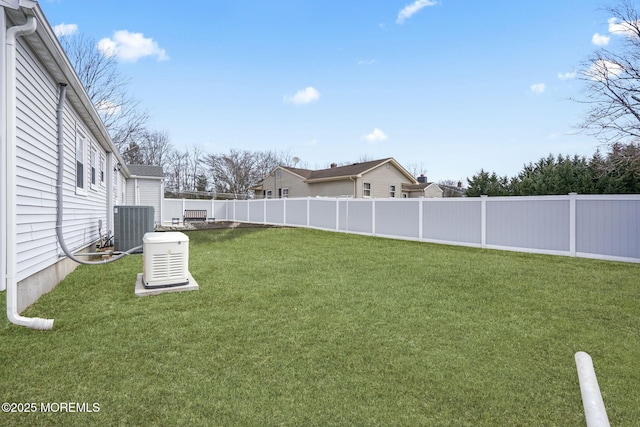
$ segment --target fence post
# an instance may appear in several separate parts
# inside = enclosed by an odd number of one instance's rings
[[[418,201],[419,205],[418,210],[418,222],[419,220],[418,229],[419,233],[418,234],[418,239],[421,240],[423,239],[423,206],[424,200],[425,199],[421,198]]]
[[[376,226],[375,203],[375,199],[371,199],[370,201],[372,206],[372,228],[371,233],[374,237],[376,234]]]
[[[311,197],[309,196],[307,197],[306,208],[306,226],[309,227],[310,225],[310,201]]]
[[[594,369],[591,356],[584,352],[580,351],[575,354],[575,358],[586,421],[587,427],[610,427],[610,425],[597,380]]]
[[[487,216],[486,212],[488,196],[486,195],[481,195],[481,247],[486,248],[487,241],[486,236],[487,238]]]
[[[336,211],[336,231],[339,231],[339,198],[336,197],[335,199]]]
[[[287,198],[283,198],[283,225],[287,225]]]
[[[569,248],[570,256],[576,257],[576,212],[576,205],[577,193],[573,192],[569,194],[570,211],[569,214],[570,215],[569,222],[569,235],[570,243]]]

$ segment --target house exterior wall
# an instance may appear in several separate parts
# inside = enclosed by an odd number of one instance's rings
[[[279,189],[288,189],[288,197],[348,197],[361,198],[365,197],[384,198],[392,197],[391,192],[391,186],[395,186],[395,198],[403,198],[402,184],[411,183],[407,177],[391,163],[385,163],[364,174],[362,178],[353,178],[343,177],[306,183],[305,179],[286,170],[280,169],[266,177],[262,182],[263,194],[258,194],[258,198],[266,197],[266,192],[270,190],[272,198],[279,198]],[[372,185],[370,195],[364,196],[364,183]],[[280,170],[280,176],[276,178],[276,172]]]
[[[264,198],[266,195],[266,191],[271,191],[271,198],[278,198],[279,194],[278,189],[288,189],[288,197],[304,197],[309,196],[309,186],[304,182],[302,178],[288,171],[282,169],[278,169],[263,181],[263,190],[265,193]],[[275,177],[279,170],[279,177]]]
[[[433,184],[424,189],[424,197],[443,197],[443,193],[442,189],[438,186],[434,184]]]
[[[309,196],[316,197],[341,197],[348,196],[353,197],[354,193],[354,182],[350,180],[342,180],[338,181],[331,181],[315,183],[309,185]]]
[[[18,282],[58,262],[61,254],[56,235],[57,128],[56,113],[58,98],[58,85],[43,67],[29,47],[19,37],[17,47],[17,177],[18,205],[17,210]],[[73,251],[86,247],[98,239],[98,220],[107,221],[106,203],[107,199],[106,184],[98,179],[95,185],[91,184],[91,151],[95,153],[97,161],[95,165],[98,169],[100,156],[106,157],[106,153],[69,103],[64,104],[64,213],[63,232],[68,248]],[[78,192],[76,188],[76,138],[82,134],[88,143],[84,151],[85,191]]]
[[[402,183],[410,183],[406,176],[390,163],[386,163],[368,172],[356,181],[356,198],[365,198],[364,191],[365,182],[371,184],[371,193],[370,197],[377,198],[390,198],[390,187],[395,185],[395,198],[402,198]]]
[[[51,28],[38,5],[34,2],[33,9],[37,25],[34,33],[18,37],[15,42],[15,81],[9,79],[9,72],[0,72],[2,95],[0,113],[2,117],[2,146],[15,145],[15,173],[0,181],[5,192],[15,183],[16,197],[16,217],[9,218],[4,210],[0,214],[0,235],[15,237],[15,265],[7,266],[8,245],[5,239],[0,240],[2,287],[8,282],[7,271],[15,268],[18,313],[32,304],[43,294],[51,290],[78,265],[63,254],[56,233],[57,208],[58,130],[57,110],[59,98],[60,83],[67,83],[67,92],[62,111],[63,146],[64,158],[62,165],[63,221],[61,230],[68,249],[76,253],[92,249],[99,238],[99,221],[105,233],[113,223],[112,208],[120,194],[124,195],[124,175],[114,173],[115,164],[121,160],[95,110],[65,56]],[[0,7],[2,35],[8,27],[24,23],[23,10]],[[78,154],[84,167],[81,176],[83,184],[81,188],[77,187],[76,162]],[[7,51],[3,42],[0,51],[0,66],[11,65],[13,61],[5,63]],[[3,175],[9,161],[1,150],[0,161]],[[10,124],[15,132],[15,141],[5,141],[4,137],[14,133],[7,130]],[[8,100],[6,88],[15,85],[15,96]],[[81,138],[84,149],[78,153],[76,149]],[[15,104],[15,123],[12,117]]]
[[[152,206],[154,209],[154,222],[157,224],[161,224],[161,212],[162,208],[163,188],[162,180],[158,179],[136,178],[131,178],[126,181],[126,204],[129,205]]]

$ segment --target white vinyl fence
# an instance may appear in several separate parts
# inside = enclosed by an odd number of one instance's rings
[[[640,195],[581,195],[572,194],[564,196],[392,199],[304,198],[245,200],[204,200],[164,199],[163,224],[170,224],[173,217],[182,220],[184,209],[206,209],[209,217],[215,220],[304,227],[393,238],[507,250],[635,262],[640,262]]]

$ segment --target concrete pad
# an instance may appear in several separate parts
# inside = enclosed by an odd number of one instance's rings
[[[163,293],[178,292],[190,291],[195,290],[199,290],[199,286],[189,271],[188,275],[189,283],[185,285],[176,286],[159,288],[152,288],[148,289],[144,287],[143,282],[143,273],[138,273],[135,286],[135,294],[140,297],[148,296],[153,295],[158,295]]]

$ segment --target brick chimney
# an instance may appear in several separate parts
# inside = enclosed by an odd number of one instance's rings
[[[335,163],[331,163],[330,168],[336,168],[337,166],[337,164]]]

